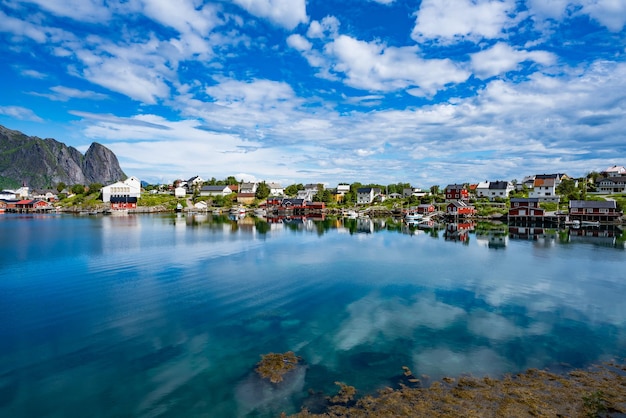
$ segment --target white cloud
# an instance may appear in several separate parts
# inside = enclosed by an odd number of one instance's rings
[[[412,38],[419,42],[426,40],[433,39],[443,43],[448,43],[465,39],[474,40],[499,38],[503,36],[503,29],[512,23],[508,13],[515,9],[515,3],[509,0],[424,0],[421,4],[420,9],[417,13],[416,24],[412,33]]]
[[[297,50],[300,52],[304,52],[312,50],[312,44],[304,37],[298,34],[292,34],[287,38],[287,42],[288,46]]]
[[[27,2],[36,4],[40,7],[58,16],[68,17],[78,21],[96,22],[99,23],[107,21],[111,17],[111,13],[109,3],[117,5],[117,1],[104,2],[106,0],[27,0]]]
[[[95,100],[103,100],[109,97],[103,94],[94,92],[89,90],[82,90],[60,86],[55,86],[50,88],[53,92],[53,94],[45,94],[33,92],[32,94],[48,98],[48,99],[56,101],[67,101],[73,98]]]
[[[448,59],[425,59],[421,58],[416,47],[387,47],[381,44],[364,42],[341,34],[335,41],[326,45],[326,52],[337,61],[332,68],[334,72],[345,74],[345,83],[353,87],[373,91],[392,91],[411,87],[419,89],[423,95],[432,95],[449,83],[459,83],[468,79],[469,73]]]
[[[626,24],[626,2],[623,0],[588,0],[582,2],[582,12],[588,14],[593,19],[605,26],[610,30],[614,32],[618,32],[622,30]]]
[[[166,26],[171,27],[182,33],[195,32],[202,36],[206,36],[213,29],[222,22],[217,16],[217,11],[215,6],[210,4],[206,5],[199,9],[196,8],[196,3],[192,0],[178,0],[174,2],[170,1],[156,0],[143,0],[143,9],[146,15]]]
[[[306,11],[306,4],[305,0],[231,0],[253,15],[262,18],[266,18],[275,24],[290,30],[295,28],[298,24],[307,22],[308,18]]]
[[[622,0],[528,0],[528,6],[531,14],[540,24],[549,19],[553,19],[560,22],[571,16],[575,16],[586,15],[608,29],[613,32],[618,32],[622,30],[626,24],[626,3]]]
[[[244,82],[236,80],[224,80],[220,84],[206,88],[206,93],[215,98],[217,105],[230,106],[240,104],[244,104],[251,107],[282,107],[278,103],[288,103],[288,101],[294,99],[295,95],[291,87],[286,83],[267,80],[254,80],[250,82]]]
[[[43,122],[43,119],[38,116],[31,110],[23,107],[15,106],[0,106],[0,115],[8,116],[20,120],[24,120],[38,122]]]
[[[9,16],[4,13],[0,9],[0,20],[2,23],[0,26],[0,32],[10,33],[17,37],[25,37],[31,39],[36,42],[42,44],[48,41],[49,39],[62,33],[63,31],[56,29],[43,26]]]
[[[338,34],[340,23],[336,17],[332,16],[328,16],[319,21],[312,21],[307,31],[307,37],[312,38],[319,38],[334,37]]]
[[[44,79],[48,77],[47,75],[41,72],[34,70],[24,70],[20,73],[24,76],[37,79]]]
[[[507,44],[500,42],[490,48],[471,55],[471,66],[475,73],[478,77],[486,78],[505,73],[509,71],[517,69],[520,63],[526,61],[534,61],[543,65],[550,65],[554,63],[556,59],[553,54],[543,51],[534,51],[516,50]]]

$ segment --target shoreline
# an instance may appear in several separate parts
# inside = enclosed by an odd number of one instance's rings
[[[398,389],[386,388],[373,395],[368,395],[355,399],[357,388],[338,382],[339,390],[335,396],[325,398],[325,405],[307,409],[307,399],[303,403],[301,411],[292,415],[281,414],[281,417],[303,418],[308,417],[392,417],[403,416],[472,417],[498,416],[533,417],[574,417],[623,416],[626,412],[626,364],[622,362],[609,362],[590,366],[585,369],[577,369],[559,373],[546,370],[531,369],[515,374],[508,374],[498,379],[487,377],[460,376],[456,378],[446,377],[434,382],[427,388],[419,387],[420,381],[414,378],[407,366],[402,367],[407,382],[400,382]]]

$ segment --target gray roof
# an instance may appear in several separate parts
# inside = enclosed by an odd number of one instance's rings
[[[572,200],[568,203],[570,208],[603,208],[612,209],[616,208],[616,201],[590,201]]]
[[[213,191],[220,192],[224,190],[224,189],[229,186],[219,185],[206,185],[208,186],[204,186],[199,190],[204,191]]]
[[[610,177],[604,178],[598,181],[599,185],[601,183],[622,183],[626,182],[626,176],[616,176],[614,177]]]
[[[506,190],[509,184],[509,182],[505,181],[496,181],[494,182],[490,182],[489,185],[489,189],[497,189]]]
[[[510,201],[512,203],[537,203],[539,202],[539,198],[511,198]]]

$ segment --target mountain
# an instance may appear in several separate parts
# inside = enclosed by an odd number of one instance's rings
[[[15,188],[25,184],[32,189],[55,189],[58,183],[62,182],[69,186],[77,184],[88,185],[94,183],[100,183],[104,185],[125,179],[127,177],[121,169],[114,153],[103,145],[93,142],[84,156],[76,149],[51,138],[43,139],[26,135],[21,132],[12,130],[0,125],[0,188]]]

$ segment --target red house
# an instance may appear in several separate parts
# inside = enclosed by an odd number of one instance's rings
[[[38,199],[29,199],[27,200],[20,200],[15,203],[15,209],[19,212],[33,212],[44,211],[50,209],[50,205],[46,201]]]
[[[455,200],[468,201],[469,199],[469,193],[467,189],[463,185],[457,184],[451,184],[446,187],[445,192],[445,197],[446,201],[451,201]]]
[[[542,220],[545,215],[545,210],[539,207],[539,198],[510,198],[510,208],[508,214],[509,220],[514,221],[533,221]]]
[[[421,204],[417,206],[417,213],[422,214],[429,214],[434,212],[435,210],[435,206],[432,204]]]
[[[119,196],[111,196],[110,201],[111,205],[111,209],[115,210],[126,209],[137,209],[137,197]]]
[[[446,214],[454,216],[473,216],[476,212],[475,207],[467,204],[462,201],[452,201],[447,205],[446,210]]]
[[[588,221],[611,222],[618,221],[622,214],[617,210],[616,201],[593,201],[571,200],[569,203],[569,214],[570,220]]]

